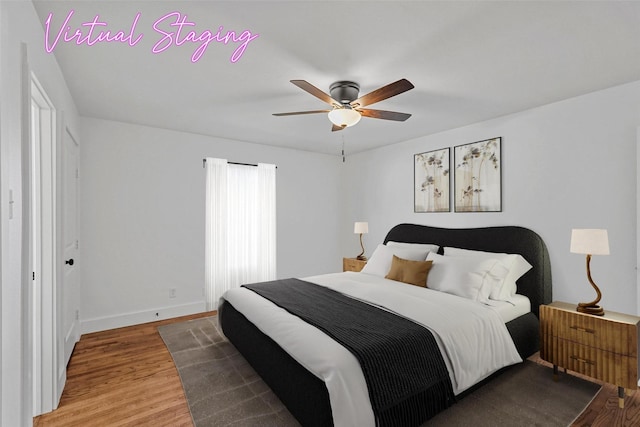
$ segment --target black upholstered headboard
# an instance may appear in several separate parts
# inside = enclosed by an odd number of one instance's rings
[[[476,228],[452,229],[410,224],[399,224],[390,230],[384,240],[385,245],[388,241],[395,241],[413,243],[427,243],[440,245],[440,253],[445,246],[492,252],[517,254],[521,255],[534,267],[517,281],[518,293],[526,296],[530,299],[533,313],[537,316],[540,304],[549,304],[552,300],[552,293],[551,270],[549,257],[545,243],[538,234],[529,229],[517,226],[507,226]]]

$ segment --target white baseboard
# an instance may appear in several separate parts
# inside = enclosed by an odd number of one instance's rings
[[[175,306],[165,307],[153,310],[149,310],[90,319],[84,319],[80,321],[81,329],[81,334],[90,333],[145,323],[198,313],[206,311],[206,305],[204,301]]]

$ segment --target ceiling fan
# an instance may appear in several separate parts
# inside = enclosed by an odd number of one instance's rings
[[[290,80],[293,84],[330,105],[333,109],[304,111],[283,113],[274,113],[273,116],[283,116],[322,113],[328,113],[328,118],[333,124],[332,131],[340,131],[359,122],[362,116],[379,119],[398,121],[404,121],[411,117],[411,114],[390,111],[369,109],[364,107],[384,100],[412,89],[414,85],[406,79],[402,79],[382,87],[358,98],[360,84],[350,81],[339,81],[332,84],[329,91],[331,96],[304,80]]]

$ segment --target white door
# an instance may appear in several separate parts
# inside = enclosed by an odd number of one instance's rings
[[[80,329],[79,322],[80,291],[79,274],[78,208],[79,180],[79,145],[69,130],[65,128],[62,140],[62,210],[62,283],[59,287],[61,306],[60,321],[62,326],[61,330],[64,341],[62,348],[63,353],[60,358],[59,375],[65,370],[76,342],[78,341]]]
[[[53,105],[35,76],[31,74],[31,156],[33,160],[30,173],[32,184],[30,188],[33,216],[30,226],[31,265],[33,273],[32,339],[33,363],[33,416],[51,411],[57,408],[66,380],[66,368],[80,331],[78,316],[80,299],[78,257],[78,177],[79,147],[71,132],[63,125],[61,133],[57,133],[57,115]]]

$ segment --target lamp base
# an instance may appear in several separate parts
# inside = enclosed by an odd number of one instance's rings
[[[579,312],[592,315],[598,316],[602,316],[604,315],[604,311],[602,307],[598,305],[595,304],[591,305],[581,303],[577,306],[576,310]]]
[[[356,258],[358,260],[367,261],[367,257],[362,255],[358,255]]]

